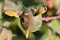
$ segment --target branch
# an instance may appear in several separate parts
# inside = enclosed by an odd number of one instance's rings
[[[60,19],[60,14],[59,16],[49,17],[43,17],[42,20],[47,22],[55,19]]]

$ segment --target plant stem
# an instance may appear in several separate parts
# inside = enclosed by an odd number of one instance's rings
[[[23,33],[25,36],[25,31],[22,26],[20,20],[20,18],[18,18],[19,22],[18,20],[18,25],[20,29]]]

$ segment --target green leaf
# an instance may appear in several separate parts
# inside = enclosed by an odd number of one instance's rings
[[[45,22],[43,22],[41,27],[39,31],[44,34],[48,29],[48,27]]]
[[[32,33],[30,32],[29,36],[29,40],[36,40],[36,36]]]
[[[52,29],[60,34],[60,24],[58,20],[53,20],[51,23],[51,27]]]
[[[60,40],[59,37],[53,34],[52,34],[51,30],[48,29],[38,40]]]
[[[51,36],[53,37],[49,40],[60,40],[60,38],[54,35]]]
[[[50,30],[49,29],[41,36],[42,37],[37,40],[46,40],[47,37],[50,37],[48,36],[52,34]]]

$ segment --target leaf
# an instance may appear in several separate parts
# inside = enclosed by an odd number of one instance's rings
[[[55,35],[52,35],[52,36],[50,40],[60,40],[60,38]]]
[[[51,23],[51,27],[54,31],[59,33],[60,35],[60,22],[57,20],[53,20]]]
[[[48,29],[38,40],[60,40],[58,36],[54,35],[51,31],[51,30]]]
[[[40,32],[39,36],[37,32],[37,34],[39,38],[37,39],[40,40],[46,40],[46,39],[51,37],[48,37],[52,34],[50,29],[48,29],[48,25],[47,27],[46,22],[43,22],[42,26],[39,31]]]
[[[29,40],[36,40],[36,36],[32,33],[30,31],[29,36]]]
[[[43,34],[47,31],[48,31],[48,27],[45,22],[43,22],[41,27],[39,31]]]
[[[48,37],[52,34],[50,30],[49,29],[41,36],[42,37],[37,40],[46,40],[47,38]]]

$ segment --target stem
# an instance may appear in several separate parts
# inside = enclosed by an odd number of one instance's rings
[[[18,24],[19,27],[25,36],[25,31],[22,26],[20,20],[20,18],[17,19],[19,19]]]
[[[60,15],[52,17],[43,17],[42,20],[47,22],[51,20],[58,19],[60,19]]]

